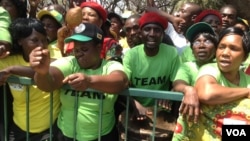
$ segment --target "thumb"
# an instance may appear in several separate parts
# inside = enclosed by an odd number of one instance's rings
[[[49,50],[47,49],[43,49],[42,52],[44,55],[48,55],[49,54]]]
[[[65,77],[62,81],[62,83],[66,84],[69,80],[69,77]]]

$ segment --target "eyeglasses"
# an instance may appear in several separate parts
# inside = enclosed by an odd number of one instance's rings
[[[204,45],[206,46],[213,45],[213,42],[211,40],[199,41],[201,40],[197,40],[193,42],[193,46],[201,46],[202,42],[203,44]]]

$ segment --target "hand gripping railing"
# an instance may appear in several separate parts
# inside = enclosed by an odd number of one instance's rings
[[[164,99],[176,101],[181,101],[183,96],[183,94],[178,92],[169,91],[157,90],[150,90],[134,88],[130,88],[123,91],[119,94],[127,97],[126,105],[126,109],[125,130],[125,141],[127,141],[128,126],[129,104],[130,98],[134,96],[139,97],[146,97],[155,99],[154,110],[155,111],[157,110],[157,99]],[[10,76],[7,81],[9,83],[16,83],[29,86],[34,84],[34,82],[32,79],[21,77],[14,76]],[[5,87],[4,90],[4,119],[5,123],[4,128],[4,137],[5,141],[7,141],[8,132],[7,125],[8,121],[7,116],[6,91]],[[102,114],[103,108],[102,110],[103,103],[102,98],[101,98],[99,106],[100,110],[99,116],[99,120],[98,141],[101,141],[102,118]],[[52,141],[52,135],[53,115],[53,98],[51,95],[50,100],[50,141]],[[26,131],[27,140],[25,141],[29,141],[29,112],[27,114],[27,121],[26,119],[27,133]],[[73,126],[74,126],[74,133],[76,133],[76,125],[77,108],[75,108],[74,116],[75,122]],[[153,125],[152,134],[152,139],[150,140],[154,141],[155,131],[155,124]],[[29,92],[29,87],[27,87],[26,92],[26,101],[28,101],[29,101]],[[157,123],[155,122],[156,120],[157,112],[155,112],[154,111],[153,119],[153,123]],[[78,107],[78,97],[76,94],[75,101],[75,107]],[[26,106],[27,112],[29,109],[29,102],[27,102]],[[67,85],[63,87],[66,89],[71,89],[69,85]],[[76,134],[74,136],[74,140],[76,140]],[[91,90],[89,91],[97,91],[95,90],[89,89]]]

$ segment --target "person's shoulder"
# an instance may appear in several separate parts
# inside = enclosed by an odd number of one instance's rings
[[[144,46],[145,45],[141,44],[139,45],[138,45],[134,47],[129,49],[127,52],[127,53],[131,52],[129,53],[135,53],[139,51],[140,53],[141,49],[142,51]]]
[[[1,62],[6,62],[13,61],[13,63],[16,61],[21,62],[19,61],[24,61],[23,56],[20,54],[12,54],[14,55],[10,55],[4,58],[1,58],[1,60],[0,58]]]
[[[168,34],[171,33],[175,31],[173,26],[172,23],[168,22],[168,26],[165,31],[167,35]]]
[[[103,60],[101,68],[102,69],[106,70],[106,69],[110,71],[113,71],[118,70],[123,71],[123,66],[120,62],[111,60],[107,61],[109,60]]]
[[[206,71],[214,70],[218,70],[217,63],[206,63],[208,64],[203,64],[205,65],[201,66],[200,70],[208,70]]]
[[[172,53],[170,54],[174,53],[172,54],[177,54],[178,52],[177,53],[177,48],[174,46],[163,43],[161,43],[160,46],[160,48],[169,53],[168,54]]]
[[[197,66],[197,63],[194,61],[190,61],[182,63],[182,65],[189,66]]]
[[[245,77],[248,82],[250,83],[250,75],[246,73],[242,70],[240,70],[240,75]]]
[[[61,62],[64,62],[62,64],[65,64],[69,62],[77,62],[77,60],[74,56],[70,55],[68,56],[62,57],[57,59],[50,64],[61,64]]]
[[[103,60],[103,64],[106,65],[121,65],[122,63],[118,61],[112,60]]]
[[[9,67],[14,65],[18,65],[29,66],[29,63],[24,60],[22,55],[20,54],[16,54],[14,55],[10,55],[4,58],[1,58],[0,61],[0,69],[5,69],[3,68]]]
[[[206,64],[202,66],[201,67],[199,70],[198,77],[205,75],[210,75],[216,78],[219,78],[221,74],[219,69],[217,65],[217,63],[210,63]]]

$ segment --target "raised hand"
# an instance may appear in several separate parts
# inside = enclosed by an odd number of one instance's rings
[[[40,74],[47,74],[49,70],[50,62],[50,57],[48,49],[43,49],[42,47],[38,47],[33,50],[32,51],[29,56],[29,61],[30,65],[33,69],[35,71]]]
[[[10,53],[7,49],[6,51],[6,47],[4,45],[0,45],[0,59],[4,58],[8,56],[9,56]]]

